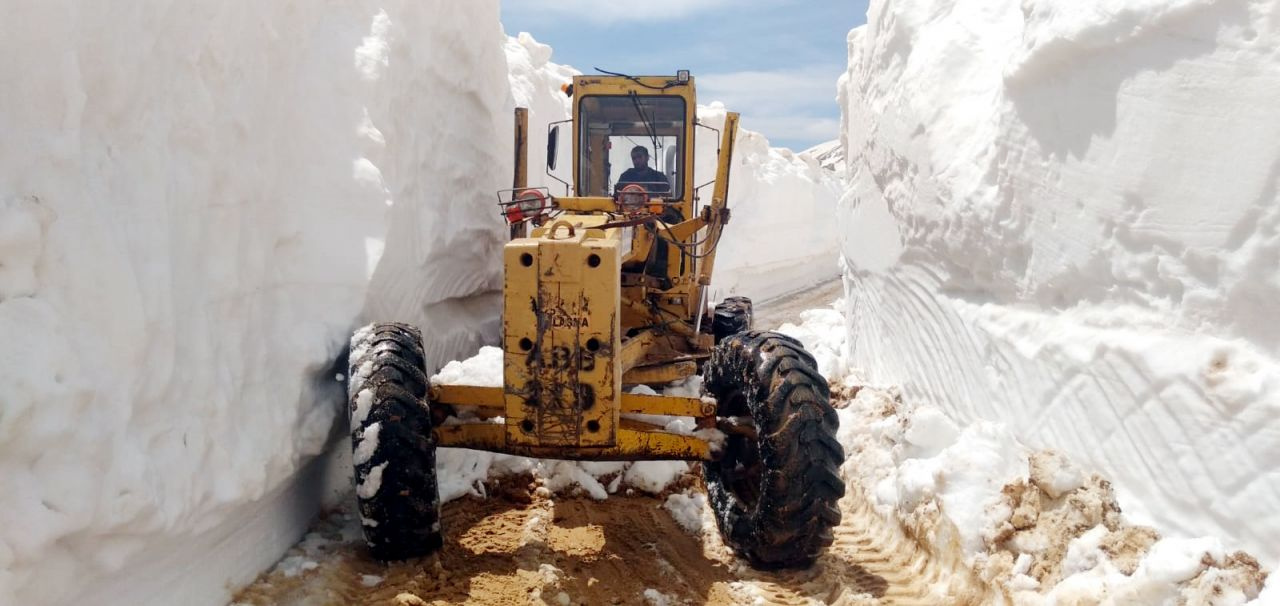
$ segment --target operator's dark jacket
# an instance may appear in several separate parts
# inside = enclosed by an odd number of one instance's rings
[[[670,189],[667,177],[661,172],[647,166],[642,168],[631,168],[624,171],[617,181],[617,187],[620,188],[627,184],[634,183],[642,185],[650,193],[669,193]]]
[[[659,171],[646,166],[642,168],[631,168],[627,170],[620,176],[616,185],[619,189],[628,184],[633,183],[641,185],[651,194],[665,194],[670,193],[670,186],[666,176]],[[670,287],[668,271],[668,243],[660,236],[651,251],[649,259],[645,262],[645,273],[661,280],[665,283],[666,287]],[[676,207],[667,207],[661,216],[664,221],[672,224],[683,220],[682,213]],[[685,262],[683,253],[680,260],[682,270]]]

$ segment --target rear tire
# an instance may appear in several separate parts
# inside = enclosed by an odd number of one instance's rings
[[[395,323],[378,323],[360,330],[352,338],[349,360],[349,405],[356,495],[365,537],[373,556],[380,560],[400,560],[426,555],[441,548],[440,507],[435,465],[435,444],[427,398],[427,387],[421,333],[411,325]]]
[[[752,417],[759,436],[729,435],[719,460],[703,463],[708,493],[724,541],[756,569],[807,568],[833,540],[831,530],[842,518],[836,503],[846,490],[837,470],[845,457],[836,437],[838,419],[829,399],[827,381],[816,371],[816,363],[797,340],[774,332],[751,331],[727,337],[714,351],[704,373],[703,392],[718,399],[718,416]]]
[[[751,300],[746,297],[735,296],[726,298],[715,306],[712,322],[712,332],[717,344],[729,336],[750,330],[752,326],[753,309]]]

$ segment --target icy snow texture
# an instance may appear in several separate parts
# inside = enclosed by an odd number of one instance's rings
[[[878,383],[901,383],[908,400],[937,403],[957,421],[999,420],[1031,446],[1059,449],[1083,469],[1099,471],[1113,481],[1126,514],[1175,536],[1220,535],[1230,548],[1244,547],[1272,567],[1280,558],[1280,321],[1280,113],[1280,14],[1275,3],[1222,0],[1063,3],[1038,0],[876,2],[870,7],[867,24],[849,35],[849,68],[840,89],[851,191],[839,203],[852,360]]]
[[[492,193],[510,180],[511,103],[495,2],[159,2],[113,3],[0,1],[0,142],[0,486],[0,604],[80,603],[226,603],[229,588],[252,578],[298,537],[324,498],[322,477],[331,468],[345,490],[349,464],[314,458],[334,435],[342,398],[331,368],[351,329],[368,319],[398,319],[424,325],[432,365],[477,348],[482,332],[496,332],[498,274],[497,255],[503,234]]]

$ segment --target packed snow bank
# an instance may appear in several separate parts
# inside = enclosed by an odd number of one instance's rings
[[[1156,531],[1124,522],[1109,481],[1083,472],[1061,453],[1032,450],[1016,439],[1005,424],[983,420],[961,427],[934,405],[904,400],[899,389],[862,386],[856,381],[844,383],[845,390],[856,390],[855,398],[842,404],[840,439],[850,456],[842,471],[850,485],[884,517],[939,557],[953,557],[985,579],[1003,602],[1022,605],[1097,603],[1105,599],[1128,604],[1269,604],[1260,593],[1266,576],[1252,556],[1228,550],[1219,538],[1161,538]]]
[[[818,159],[808,154],[797,154],[788,149],[771,147],[763,135],[739,127],[731,168],[728,205],[733,214],[718,248],[712,286],[714,300],[739,294],[760,302],[839,276],[839,243],[835,222],[830,220],[846,184],[835,171],[823,167]],[[695,165],[698,184],[713,181],[720,135],[699,127],[697,133]],[[714,102],[698,108],[698,118],[701,124],[718,129],[723,127],[726,109],[721,103]],[[710,185],[702,190],[702,204],[710,204],[711,189]]]
[[[425,326],[435,365],[474,348],[497,327],[498,254],[503,232],[491,196],[510,172],[510,94],[500,45],[497,2],[351,2],[321,6],[246,1],[113,4],[68,2],[1,2],[0,106],[0,419],[0,604],[131,603],[226,603],[229,588],[249,580],[299,537],[322,501],[331,475],[345,488],[348,465],[315,458],[332,436],[342,397],[331,368],[351,329],[367,318],[399,318]]]
[[[1042,1],[926,2],[872,2],[867,25],[850,32],[849,65],[840,90],[851,188],[840,204],[852,362],[878,383],[902,384],[905,399],[931,402],[962,423],[1001,420],[1016,437],[1034,446],[1055,448],[1113,481],[1125,514],[1175,537],[1216,535],[1275,566],[1280,559],[1280,392],[1280,196],[1280,122],[1274,108],[1280,93],[1280,16],[1274,4],[1240,0],[1070,4]]]
[[[955,577],[973,572],[993,589],[984,602],[1029,605],[1101,603],[1144,604],[1270,604],[1263,584],[1266,576],[1252,556],[1227,549],[1219,538],[1162,538],[1155,530],[1127,523],[1121,515],[1109,480],[1085,471],[1060,452],[1031,449],[1015,437],[1006,423],[983,420],[960,425],[934,402],[908,399],[897,386],[869,386],[861,372],[847,367],[844,333],[830,329],[841,314],[833,308],[805,311],[800,325],[786,324],[779,330],[800,340],[814,355],[831,383],[840,421],[838,438],[848,457],[841,470],[853,499],[864,500],[903,538],[918,542],[937,560],[952,562]]]

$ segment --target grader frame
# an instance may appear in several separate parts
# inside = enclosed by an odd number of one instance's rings
[[[694,80],[684,72],[676,76],[577,76],[565,92],[573,97],[573,185],[600,194],[592,179],[608,181],[610,136],[643,137],[662,131],[678,144],[669,168],[673,182],[666,195],[653,195],[639,212],[621,207],[618,194],[553,197],[547,212],[519,220],[504,251],[503,387],[431,385],[428,399],[447,414],[468,409],[470,421],[434,427],[436,445],[559,459],[622,460],[668,459],[707,460],[713,456],[708,442],[696,436],[668,432],[656,425],[624,416],[632,414],[694,417],[702,429],[716,426],[716,402],[697,398],[626,393],[628,385],[666,383],[694,375],[715,346],[713,335],[701,327],[719,237],[729,217],[726,201],[739,114],[728,112],[720,137],[716,174],[710,202],[699,209],[694,174],[696,103]],[[516,109],[514,193],[527,190],[527,111]],[[645,115],[654,98],[673,98],[683,101],[682,118],[658,124]],[[665,270],[654,275],[652,260],[665,255]],[[622,115],[626,104],[617,99],[626,99],[636,108],[633,116]],[[549,165],[554,164],[556,144],[549,145]]]

